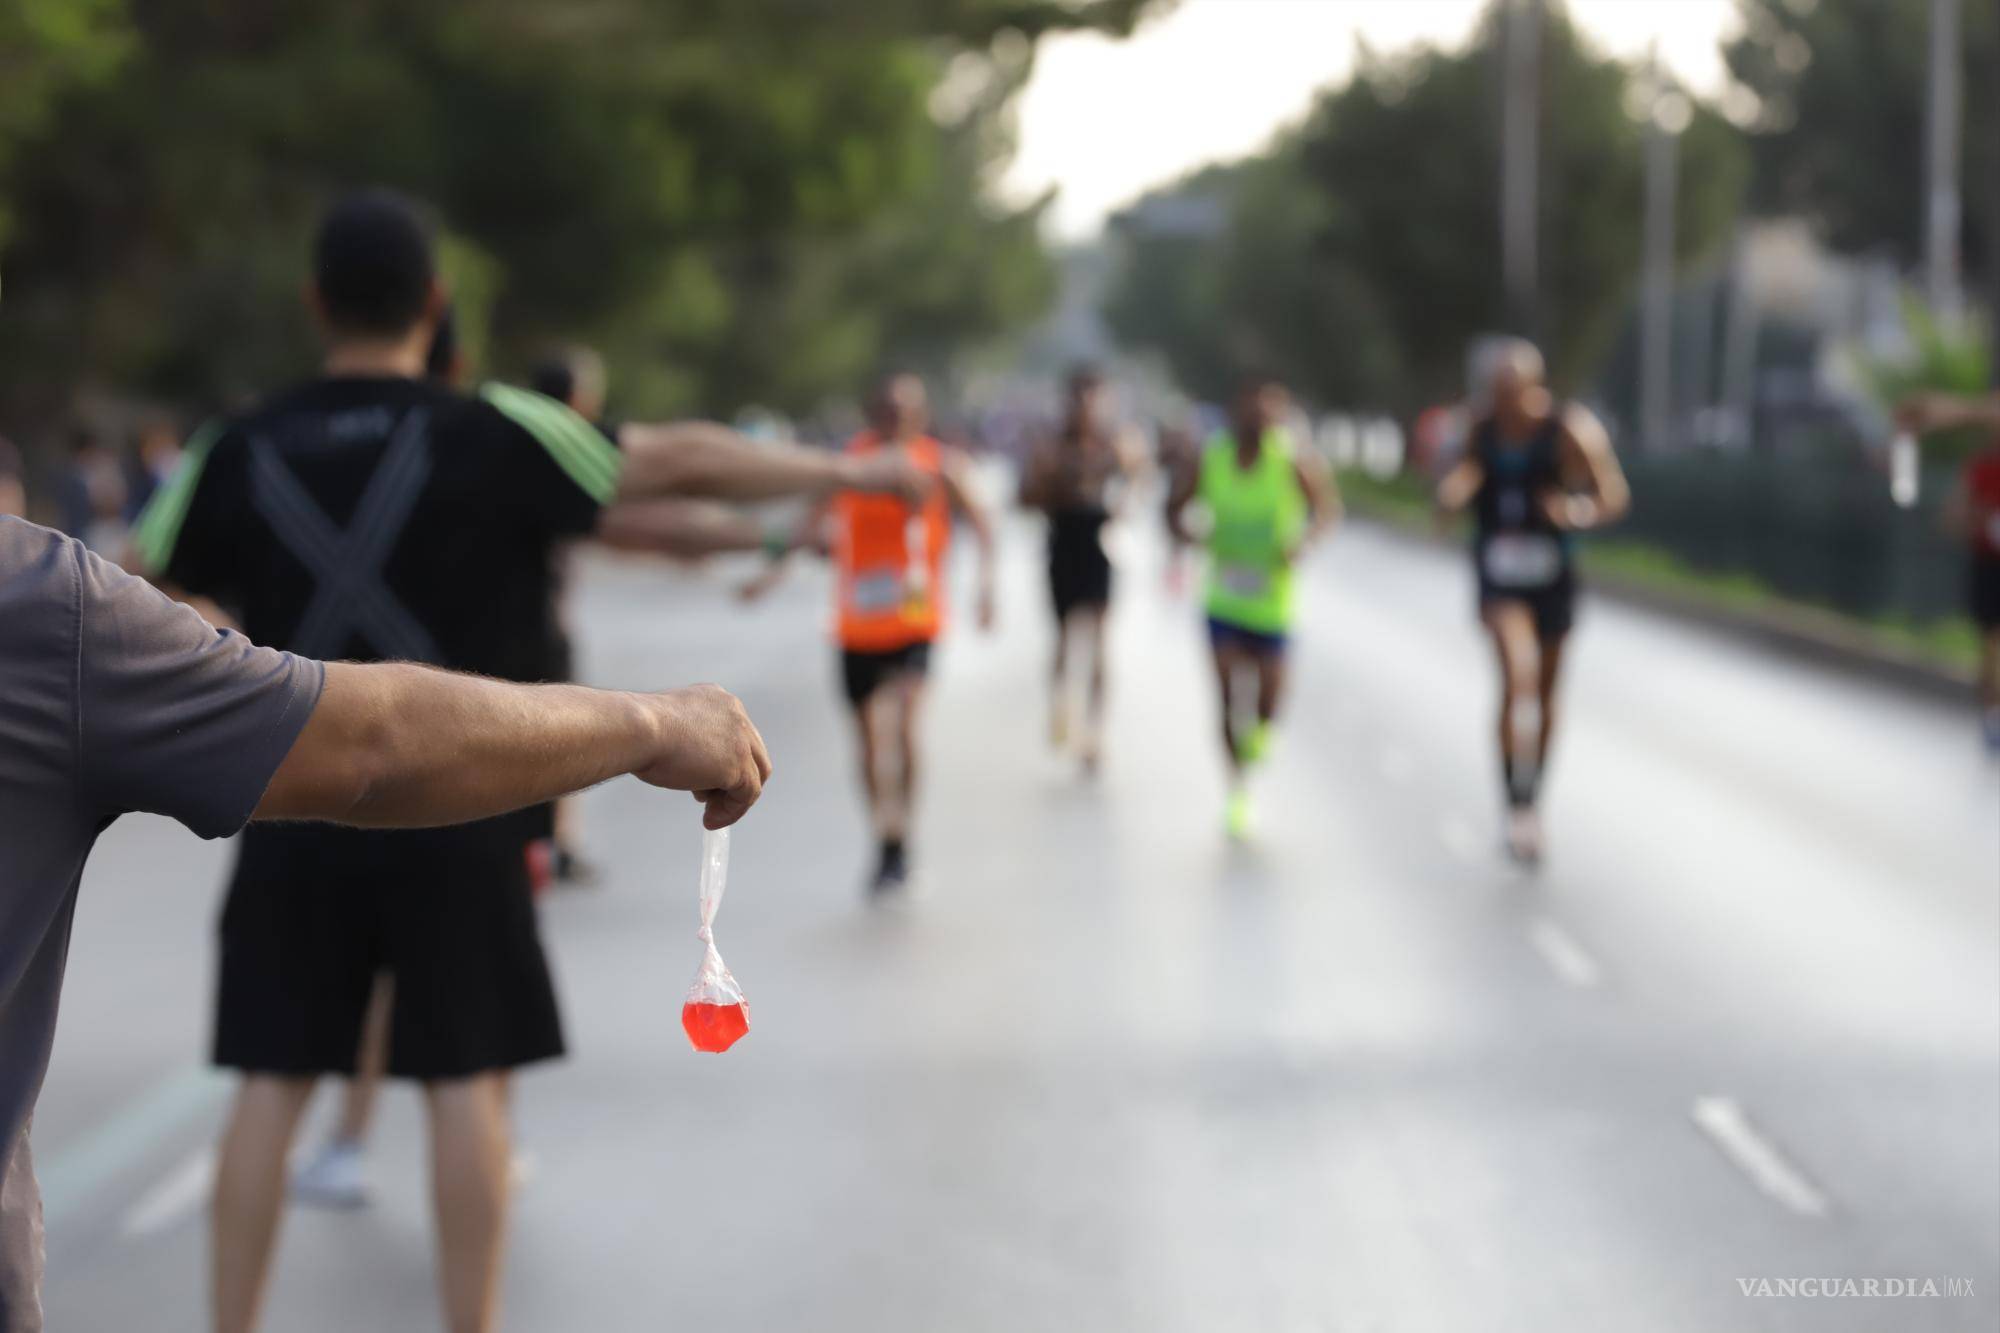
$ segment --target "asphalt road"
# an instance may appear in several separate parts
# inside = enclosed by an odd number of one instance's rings
[[[717,936],[755,1011],[752,1036],[722,1058],[689,1053],[676,1014],[693,967],[698,830],[691,803],[618,782],[588,797],[587,824],[609,882],[547,902],[574,1055],[521,1083],[520,1137],[538,1167],[519,1197],[507,1279],[508,1327],[525,1330],[1740,1330],[1993,1329],[2000,1321],[2000,772],[1980,754],[1970,716],[1611,605],[1585,604],[1546,808],[1551,854],[1533,877],[1502,862],[1489,738],[1492,683],[1461,560],[1358,529],[1312,557],[1290,714],[1259,787],[1261,831],[1249,847],[1224,841],[1214,717],[1195,608],[1164,593],[1156,548],[1126,542],[1106,769],[1093,785],[1047,748],[1041,686],[1049,634],[1032,529],[1010,531],[1001,633],[956,632],[936,665],[928,792],[913,850],[926,895],[893,911],[862,902],[866,848],[816,572],[746,611],[723,574],[591,562],[576,591],[588,678],[629,687],[715,678],[745,697],[777,756],[777,781],[740,832]],[[225,853],[156,820],[127,819],[108,835],[86,879],[58,1048],[35,1135],[48,1201],[52,1330],[202,1328],[204,1170],[226,1084],[203,1072],[214,911]],[[417,1101],[394,1089],[380,1127],[371,1210],[290,1215],[266,1325],[275,1330],[407,1329],[435,1325]],[[1940,1294],[1905,1298],[1745,1294],[1755,1279],[1929,1279]]]

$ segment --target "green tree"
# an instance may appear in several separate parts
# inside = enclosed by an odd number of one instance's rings
[[[21,148],[45,130],[57,98],[74,85],[101,80],[115,68],[129,48],[119,0],[11,0],[0,8],[0,247],[5,245],[11,219],[7,187],[10,167]]]
[[[794,0],[748,5],[720,0],[428,0],[129,0],[129,53],[117,76],[43,97],[42,129],[17,157],[9,185],[18,225],[6,246],[10,310],[0,325],[0,409],[12,422],[54,420],[86,380],[202,404],[228,402],[302,372],[312,352],[296,299],[309,224],[328,196],[363,181],[397,184],[437,206],[453,272],[472,281],[471,315],[490,317],[493,358],[506,371],[556,337],[603,342],[625,411],[731,410],[745,399],[808,409],[891,355],[943,362],[955,349],[1030,318],[1050,291],[1034,210],[996,207],[986,186],[1007,147],[1007,112],[1040,35],[1070,25],[1130,27],[1146,0],[876,0],[840,6]],[[933,109],[947,84],[960,87],[952,106]]]
[[[1250,363],[1275,366],[1322,402],[1406,411],[1460,391],[1468,340],[1504,326],[1499,263],[1496,29],[1491,18],[1465,51],[1426,49],[1390,58],[1363,51],[1353,80],[1323,95],[1308,120],[1254,160],[1192,181],[1130,212],[1121,231],[1135,236],[1166,202],[1195,193],[1222,200],[1228,217],[1220,233],[1178,256],[1204,272],[1168,274],[1163,246],[1137,239],[1108,313],[1122,337],[1164,349],[1175,369],[1203,393]],[[1552,8],[1544,30],[1541,239],[1546,342],[1559,380],[1582,383],[1604,353],[1637,283],[1641,239],[1643,127],[1626,112],[1639,72],[1583,44],[1560,9]],[[1702,254],[1720,241],[1739,203],[1747,165],[1738,134],[1714,110],[1698,105],[1680,142],[1682,187],[1677,202],[1677,241],[1683,258]],[[1180,306],[1157,309],[1167,292],[1178,294]]]
[[[1830,244],[1844,251],[1888,251],[1911,265],[1923,255],[1925,110],[1930,22],[1930,0],[1871,0],[1805,4],[1792,0],[1741,0],[1743,33],[1724,48],[1732,77],[1752,95],[1751,142],[1756,169],[1753,203],[1763,210],[1808,216],[1820,223]],[[1988,0],[1965,0],[1961,7],[1964,111],[1961,168],[1965,256],[1973,272],[1985,271],[2000,223],[2000,11]]]

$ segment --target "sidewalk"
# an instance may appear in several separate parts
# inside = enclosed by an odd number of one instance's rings
[[[1585,569],[1584,586],[1587,592],[1685,620],[1701,627],[1825,667],[1955,703],[1972,701],[1974,682],[1972,675],[1882,640],[1843,615],[1777,599],[1755,607],[1726,604],[1694,590],[1671,589],[1609,571]],[[1391,515],[1350,511],[1350,519],[1412,543],[1438,548],[1459,548],[1462,541],[1404,522]]]

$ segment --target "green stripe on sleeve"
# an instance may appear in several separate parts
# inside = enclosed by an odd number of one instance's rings
[[[212,420],[203,424],[186,443],[182,457],[173,474],[152,496],[134,525],[131,542],[147,573],[153,576],[163,574],[170,562],[211,450],[224,431],[221,421]]]
[[[610,504],[616,497],[623,458],[595,427],[563,403],[541,394],[503,384],[488,383],[480,389],[481,398],[529,432],[578,486],[600,504]]]

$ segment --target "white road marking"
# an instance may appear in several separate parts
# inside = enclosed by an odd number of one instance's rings
[[[120,1222],[120,1233],[129,1238],[145,1236],[165,1229],[200,1208],[211,1196],[215,1169],[214,1149],[204,1148],[181,1162],[164,1176],[126,1211]]]
[[[1414,756],[1405,746],[1391,744],[1384,746],[1378,757],[1378,769],[1383,778],[1397,785],[1406,785],[1416,776],[1417,766]]]
[[[191,1065],[161,1080],[139,1097],[119,1108],[77,1142],[38,1170],[45,1216],[51,1219],[65,1217],[119,1175],[135,1167],[164,1140],[184,1126],[217,1113],[227,1096],[233,1081],[222,1071]]]
[[[1714,1141],[1726,1157],[1738,1167],[1760,1191],[1794,1213],[1813,1218],[1825,1217],[1829,1210],[1829,1199],[1749,1120],[1739,1103],[1728,1097],[1712,1095],[1696,1098],[1691,1113],[1695,1124]]]
[[[1602,970],[1597,962],[1572,935],[1554,921],[1545,917],[1537,917],[1529,925],[1529,938],[1534,947],[1555,974],[1568,984],[1581,990],[1596,987],[1602,979]]]
[[[1477,863],[1481,858],[1480,840],[1472,825],[1463,816],[1451,815],[1441,819],[1438,830],[1439,836],[1447,851],[1458,860],[1469,865]]]

